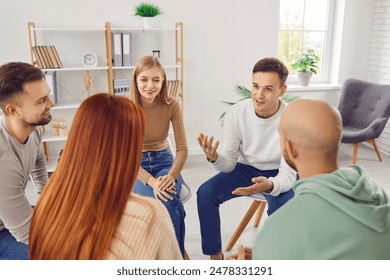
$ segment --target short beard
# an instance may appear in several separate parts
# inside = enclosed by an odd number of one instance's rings
[[[43,119],[43,118],[37,122],[35,123],[29,123],[29,125],[34,126],[40,126],[48,124],[52,119],[52,117],[50,114],[49,117],[47,119]]]

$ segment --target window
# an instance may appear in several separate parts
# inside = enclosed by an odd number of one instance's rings
[[[320,57],[319,68],[317,74],[311,78],[313,82],[324,83],[329,81],[329,67],[331,44],[331,29],[333,18],[333,12],[334,0],[280,0],[279,29],[279,35],[278,56],[286,65],[290,72],[289,82],[296,81],[295,71],[290,66],[299,58],[300,54],[310,48],[315,50],[316,54]]]

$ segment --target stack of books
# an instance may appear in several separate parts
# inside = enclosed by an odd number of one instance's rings
[[[39,67],[43,69],[47,69],[62,68],[63,66],[56,49],[54,46],[33,46],[32,49],[34,55],[36,60],[35,59],[35,64]]]
[[[168,95],[178,99],[181,93],[181,87],[182,81],[178,80],[168,80],[167,82],[168,86],[167,91],[168,89]]]

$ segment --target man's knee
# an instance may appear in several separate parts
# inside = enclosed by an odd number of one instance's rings
[[[287,192],[283,193],[278,196],[275,197],[269,196],[267,200],[268,200],[268,207],[267,214],[270,215],[273,213],[294,197],[294,193],[292,189],[291,189]]]
[[[198,204],[205,201],[206,200],[208,200],[214,196],[213,193],[213,191],[214,185],[210,184],[210,182],[209,181],[206,181],[198,188],[197,193],[197,198]]]

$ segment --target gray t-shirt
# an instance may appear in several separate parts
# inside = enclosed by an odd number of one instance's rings
[[[31,206],[26,196],[25,189],[30,175],[35,184],[37,191],[41,192],[48,180],[47,167],[43,147],[41,143],[43,131],[41,127],[37,127],[34,132],[30,134],[25,144],[20,144],[4,124],[4,117],[0,117],[0,230],[7,228],[16,239],[18,241],[28,245],[29,229],[33,211]]]

